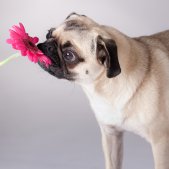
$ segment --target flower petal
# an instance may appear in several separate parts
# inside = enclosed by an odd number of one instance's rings
[[[40,62],[45,64],[47,68],[50,64],[51,66],[51,60],[44,55],[41,55],[39,58],[39,60]]]
[[[28,49],[27,53],[28,57],[31,62],[33,62],[33,58],[32,54]]]
[[[39,38],[37,37],[33,37],[32,40],[35,45],[39,40]]]
[[[13,42],[13,40],[12,39],[8,39],[5,41],[9,44],[12,44]]]
[[[24,44],[23,39],[14,39],[14,41],[13,39],[14,43],[20,44]]]
[[[20,27],[21,30],[26,33],[25,28],[22,23],[19,23]]]
[[[26,49],[25,46],[21,45],[17,45],[19,44],[16,45],[17,49],[21,50],[25,50]]]
[[[33,62],[36,63],[38,62],[38,56],[37,58],[36,53],[33,57]]]
[[[21,54],[22,56],[26,56],[27,55],[27,51],[25,50],[21,50]]]
[[[24,36],[25,34],[24,30],[23,32],[21,28],[15,25],[11,28],[13,28],[13,30],[21,36]]]
[[[21,36],[13,30],[9,29],[11,30],[9,30],[11,38],[16,39],[17,38],[21,38]]]
[[[17,48],[15,44],[12,44],[12,47],[17,50]]]
[[[38,59],[37,55],[35,54],[37,53],[34,53],[29,50],[28,49],[27,53],[29,60],[30,60],[35,63],[37,63]]]

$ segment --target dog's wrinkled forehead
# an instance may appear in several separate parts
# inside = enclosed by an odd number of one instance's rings
[[[94,21],[91,20],[91,19],[84,15],[80,15],[75,13],[71,13],[70,16],[69,14],[65,21],[65,26],[64,30],[67,31],[72,31],[70,30],[79,31],[86,31],[90,29],[92,23],[93,25]]]
[[[75,33],[76,32],[77,34],[81,34],[85,32],[89,32],[92,27],[96,25],[99,25],[91,19],[84,15],[80,15],[75,13],[71,13],[65,20],[61,25],[55,28],[51,28],[46,36],[47,39],[54,37],[58,37],[60,35],[64,32],[65,34],[63,35],[67,35],[66,34],[71,32]]]

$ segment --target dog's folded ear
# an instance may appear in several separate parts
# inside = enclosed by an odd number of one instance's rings
[[[97,39],[97,56],[98,62],[106,67],[107,71],[107,77],[110,78],[114,77],[120,74],[121,72],[121,70],[118,58],[118,53],[116,44],[114,40],[110,39],[105,39],[100,36],[98,36]]]

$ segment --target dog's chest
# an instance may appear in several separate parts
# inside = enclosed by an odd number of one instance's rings
[[[95,115],[98,121],[107,125],[112,125],[119,126],[119,128],[122,124],[123,120],[123,113],[121,108],[114,106],[113,106],[109,104],[102,98],[97,97],[95,100],[90,100],[91,105],[95,113]]]
[[[127,112],[125,108],[128,100],[128,96],[124,94],[123,97],[115,97],[115,99],[107,99],[99,95],[92,90],[84,90],[87,95],[90,102],[91,106],[94,111],[96,117],[99,123],[110,126],[118,127],[119,129],[126,130],[136,133],[146,138],[147,137],[144,125],[141,122],[140,124],[140,119],[137,115],[137,112],[135,116],[131,116],[130,118],[126,118],[127,116]]]
[[[91,91],[89,92],[85,90],[86,93],[89,99],[91,106],[94,111],[96,117],[99,122],[108,125],[112,125],[116,126],[121,127],[122,124],[124,119],[123,111],[123,99],[120,103],[119,99],[117,104],[116,101],[116,100],[112,103],[113,102],[109,102],[103,97],[102,97],[96,93]]]
[[[96,117],[99,123],[104,125],[117,127],[118,128],[122,130],[125,130],[138,134],[143,137],[146,138],[147,136],[144,130],[144,126],[141,124],[139,122],[137,118],[138,117],[132,117],[128,120],[126,120],[125,112],[123,108],[123,100],[120,104],[120,102],[113,104],[109,104],[102,98],[97,97],[94,99],[89,98],[91,106],[93,109]]]

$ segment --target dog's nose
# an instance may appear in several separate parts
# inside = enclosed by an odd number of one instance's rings
[[[39,50],[40,49],[45,55],[49,56],[49,57],[57,54],[57,47],[55,43],[53,42],[47,42],[43,43],[39,43],[37,46]]]
[[[58,65],[56,66],[60,65],[60,61],[57,50],[57,44],[55,42],[51,41],[52,42],[48,42],[40,43],[37,45],[38,49],[39,49],[47,56],[52,60],[53,64]]]
[[[43,45],[44,44],[40,43],[37,45],[38,49],[42,51]]]

